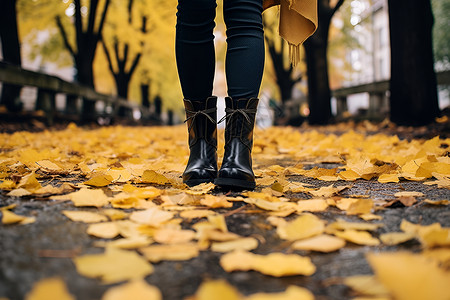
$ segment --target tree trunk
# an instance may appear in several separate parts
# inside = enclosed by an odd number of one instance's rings
[[[310,124],[320,125],[329,123],[332,117],[331,110],[331,93],[329,85],[328,66],[327,53],[329,29],[331,20],[335,13],[341,7],[345,0],[338,0],[333,7],[330,4],[331,0],[318,0],[318,27],[316,31],[304,44],[307,66],[308,88],[308,98],[310,113],[308,120]]]
[[[315,34],[306,41],[304,45],[307,67],[308,89],[308,100],[310,112],[308,119],[310,124],[321,125],[329,123],[332,115],[331,112],[331,93],[329,85],[328,68],[327,53],[329,24],[325,20],[320,24],[320,19],[318,29]]]
[[[117,93],[119,97],[126,99],[128,99],[128,92],[130,79],[128,75],[121,72],[117,74],[115,74],[115,78],[117,89]]]
[[[432,123],[439,113],[436,76],[434,70],[434,64],[432,44],[432,36],[433,18],[430,0],[389,0],[388,4],[390,23],[391,55],[390,107],[391,113],[391,119],[395,124],[418,126]]]
[[[16,0],[0,0],[0,35],[2,48],[3,60],[6,62],[13,64],[17,66],[21,66],[21,57],[17,23]],[[22,104],[20,101],[20,95],[21,87],[19,86],[7,84],[3,84],[2,88],[1,99],[0,97],[1,104],[4,104],[9,111],[20,111],[22,108]]]
[[[149,109],[150,107],[150,102],[149,95],[150,95],[149,91],[150,87],[149,84],[141,84],[141,100],[142,106],[143,106]]]

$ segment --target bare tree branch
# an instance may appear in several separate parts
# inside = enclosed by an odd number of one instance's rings
[[[129,76],[131,77],[135,70],[138,65],[139,62],[142,55],[141,53],[138,53],[135,58],[132,64],[128,73]]]
[[[337,12],[344,2],[346,0],[339,0],[336,4],[334,8],[332,9],[332,13],[331,17],[332,16]]]
[[[81,7],[81,3],[80,0],[74,0],[75,8],[75,23],[76,35],[76,39],[78,47],[79,47],[82,45],[83,41],[83,34],[84,36],[82,25]]]
[[[97,40],[100,39],[104,25],[108,9],[108,8],[110,4],[110,0],[106,0],[105,3],[105,4],[101,17],[99,25],[97,32]]]
[[[63,25],[61,21],[60,16],[56,16],[56,23],[61,35],[63,39],[64,44],[68,51],[69,51],[73,58],[75,58],[76,54],[73,49],[68,40],[68,37]]]
[[[110,53],[106,46],[106,44],[103,39],[102,37],[100,40],[100,44],[101,43],[107,59],[109,68],[112,74],[114,74],[114,69],[113,67]]]
[[[98,0],[91,0],[90,2],[90,6],[88,20],[87,34],[90,36],[92,36],[94,32],[94,28],[96,16],[98,5]]]

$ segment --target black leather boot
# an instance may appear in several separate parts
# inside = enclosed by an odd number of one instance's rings
[[[253,189],[256,187],[254,174],[252,168],[252,158],[251,154],[253,143],[253,132],[258,102],[257,98],[235,100],[228,97],[226,99],[226,110],[225,147],[225,151],[222,165],[217,178],[215,184],[222,187],[232,189]]]
[[[217,101],[217,97],[208,97],[205,102],[197,102],[184,99],[184,103],[186,112],[186,120],[188,128],[190,155],[186,168],[183,174],[183,182],[189,186],[193,186],[207,182],[214,182],[217,176],[217,110],[216,105]]]

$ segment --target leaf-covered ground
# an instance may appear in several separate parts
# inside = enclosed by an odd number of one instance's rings
[[[110,127],[88,130],[71,124],[65,130],[0,134],[0,252],[0,299],[293,299],[450,299],[450,208],[450,140],[437,137],[425,139],[402,139],[392,134],[368,134],[368,129],[377,132],[369,123],[356,132],[345,125],[321,130],[301,130],[282,127],[256,131],[253,154],[257,186],[255,191],[229,192],[207,183],[190,189],[181,182],[181,175],[188,157],[186,127]],[[219,143],[219,158],[223,153],[223,139]]]

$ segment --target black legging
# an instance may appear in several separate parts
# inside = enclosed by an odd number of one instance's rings
[[[214,20],[216,13],[216,0],[178,0],[178,6],[176,32],[176,57],[179,76],[184,98],[194,101],[204,101],[207,97],[212,96],[215,67],[215,55],[213,30],[215,26]],[[223,0],[223,9],[224,19],[227,29],[227,48],[225,69],[229,96],[235,99],[258,97],[264,66],[264,38],[262,22],[262,0]]]

